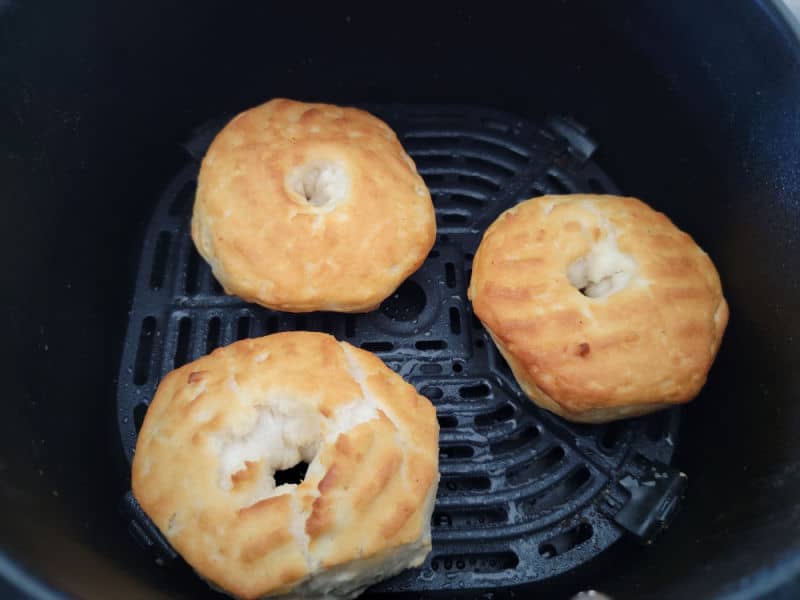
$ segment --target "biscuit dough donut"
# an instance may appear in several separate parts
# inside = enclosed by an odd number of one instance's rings
[[[596,423],[643,414],[694,398],[704,384],[729,318],[717,271],[707,254],[685,233],[679,230],[668,218],[635,198],[579,194],[532,198],[506,211],[488,228],[474,258],[469,294],[476,314],[491,335],[524,391],[535,404],[573,421]]]
[[[381,120],[359,109],[275,99],[238,115],[219,132],[201,163],[190,231],[196,247],[226,291],[269,308],[293,312],[317,311],[364,312],[375,308],[421,265],[434,244],[437,227],[430,193],[393,131]]]
[[[236,342],[169,373],[158,387],[139,434],[132,470],[133,492],[139,503],[176,550],[209,584],[239,598],[258,598],[275,595],[288,598],[352,598],[377,581],[422,563],[431,548],[430,522],[438,481],[438,425],[433,405],[374,355],[321,333],[291,332]],[[309,464],[302,483],[276,485],[275,474],[303,461]]]

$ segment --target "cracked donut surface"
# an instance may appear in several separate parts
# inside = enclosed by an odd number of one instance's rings
[[[198,251],[226,291],[273,309],[295,312],[317,311],[363,312],[374,309],[420,266],[435,242],[436,224],[430,193],[394,132],[382,120],[359,109],[276,99],[239,114],[218,133],[202,161],[192,216],[192,237]]]
[[[679,230],[667,217],[635,198],[600,195],[575,194],[532,198],[504,212],[487,230],[474,258],[469,294],[475,312],[487,329],[526,394],[539,406],[577,422],[602,422],[639,415],[694,398],[705,383],[729,318],[718,272],[707,254],[685,233]]]
[[[209,584],[239,598],[255,598],[275,595],[288,598],[354,597],[369,585],[409,567],[420,565],[431,548],[430,520],[438,482],[438,425],[433,405],[374,355],[322,333],[290,332],[236,342],[169,373],[160,384],[140,430],[132,471],[133,492],[139,503],[176,550]],[[309,463],[305,477],[300,484],[276,485],[274,473],[303,461]]]

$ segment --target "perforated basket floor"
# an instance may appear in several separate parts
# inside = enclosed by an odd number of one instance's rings
[[[492,589],[544,579],[578,566],[600,553],[627,531],[647,540],[665,525],[681,497],[684,476],[665,465],[672,457],[678,422],[678,410],[604,426],[576,426],[537,409],[522,394],[507,365],[472,312],[466,296],[473,254],[486,227],[505,209],[523,199],[546,193],[618,191],[608,177],[590,160],[596,144],[571,119],[551,119],[541,126],[497,111],[459,107],[367,106],[393,127],[431,189],[437,214],[438,239],[427,261],[377,312],[359,315],[320,313],[297,315],[269,311],[224,294],[193,247],[189,234],[189,220],[199,162],[213,135],[226,120],[206,125],[186,144],[187,164],[165,188],[147,229],[120,370],[117,401],[120,439],[129,462],[146,408],[160,379],[170,370],[234,340],[288,330],[321,330],[376,353],[436,405],[441,431],[440,469],[442,476],[433,519],[433,552],[421,568],[410,570],[378,586],[380,590],[402,592],[444,589]],[[178,559],[128,494],[122,506],[131,532],[162,564]]]

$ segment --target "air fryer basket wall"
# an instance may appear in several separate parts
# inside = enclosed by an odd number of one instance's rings
[[[755,594],[794,577],[800,570],[800,454],[797,359],[793,340],[800,337],[797,234],[799,229],[800,51],[797,38],[768,2],[680,3],[541,3],[529,16],[486,7],[473,11],[426,7],[424,11],[344,12],[336,7],[317,9],[211,5],[99,7],[53,2],[47,9],[0,2],[0,124],[2,184],[7,206],[2,237],[6,342],[2,351],[6,392],[0,415],[0,571],[29,591],[59,590],[82,597],[198,596],[207,590],[188,573],[159,569],[130,539],[116,506],[126,487],[113,422],[114,382],[144,228],[160,192],[185,159],[181,145],[195,126],[276,95],[339,102],[459,103],[496,107],[539,121],[551,114],[571,114],[602,143],[594,158],[624,192],[645,198],[692,234],[717,262],[731,307],[732,321],[702,400],[684,409],[676,464],[690,475],[689,494],[681,513],[665,536],[646,549],[624,540],[577,571],[536,585],[529,591],[561,597],[591,587],[619,597],[703,597],[716,593]]]

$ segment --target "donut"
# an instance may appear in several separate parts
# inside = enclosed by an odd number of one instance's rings
[[[362,312],[373,310],[421,265],[434,244],[437,227],[430,192],[394,133],[383,121],[359,109],[276,99],[236,115],[215,137],[201,164],[190,229],[195,246],[226,292],[272,309],[293,312],[317,311]]]
[[[728,309],[716,268],[706,253],[666,217],[636,198],[601,195],[574,194],[536,197],[518,204],[501,214],[485,233],[474,258],[468,294],[476,314],[496,344],[524,392],[537,405],[574,422],[597,423],[635,416],[693,399],[704,385],[728,321]]]
[[[430,521],[438,483],[438,425],[433,405],[374,355],[319,332],[287,332],[236,342],[173,371],[162,380],[147,411],[138,439],[132,469],[132,487],[136,500],[177,552],[212,586],[240,599],[278,596],[310,598],[352,598],[377,581],[422,563],[431,548]],[[300,482],[275,481],[300,462],[309,465]]]

